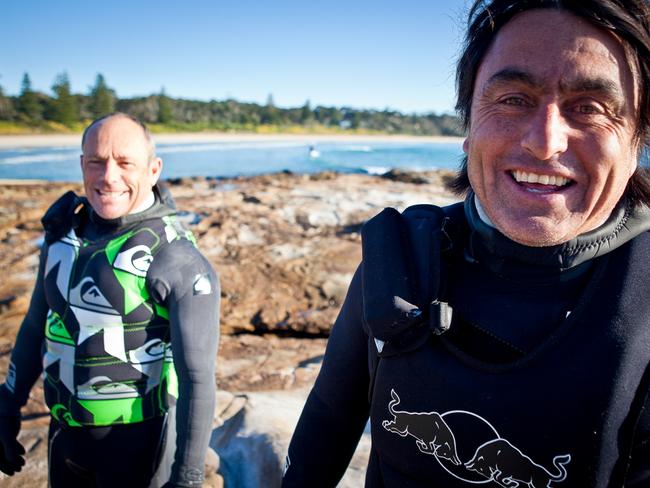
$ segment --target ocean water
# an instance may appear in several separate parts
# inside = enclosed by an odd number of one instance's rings
[[[164,163],[163,177],[168,178],[193,176],[226,177],[269,173],[287,170],[296,173],[313,173],[327,170],[362,173],[381,174],[393,168],[405,169],[418,171],[439,168],[455,169],[459,164],[462,154],[461,144],[454,142],[384,142],[366,141],[360,142],[322,141],[311,146],[303,141],[246,141],[240,142],[187,143],[183,144],[157,144],[157,151]],[[0,179],[42,179],[54,181],[77,181],[81,179],[79,160],[80,150],[76,147],[46,147],[42,148],[0,150]]]

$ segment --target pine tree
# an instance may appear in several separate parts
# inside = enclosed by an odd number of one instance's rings
[[[27,123],[36,123],[42,119],[43,108],[40,104],[36,93],[32,90],[30,76],[25,72],[21,84],[21,91],[17,101],[17,109],[21,120]]]
[[[92,115],[95,119],[114,112],[116,98],[114,90],[113,90],[108,87],[102,74],[97,74],[95,85],[91,88],[90,97],[89,108]]]
[[[71,126],[79,120],[79,110],[76,98],[72,95],[68,76],[65,72],[58,75],[57,76],[51,90],[55,93],[55,98],[52,103],[52,107],[53,111],[52,116],[53,120],[67,126]]]
[[[356,111],[354,111],[351,116],[351,121],[350,119],[352,129],[357,129],[360,127],[362,118],[360,112]]]
[[[275,106],[274,101],[272,94],[268,94],[266,105],[262,108],[261,113],[261,120],[260,120],[262,124],[276,124],[279,120],[279,114],[278,110]]]
[[[170,98],[166,95],[164,87],[163,87],[158,97],[158,122],[162,124],[167,124],[173,121],[172,107],[172,103]]]
[[[13,104],[9,98],[5,96],[2,86],[0,86],[0,120],[12,120],[14,113],[13,108]]]
[[[310,106],[310,102],[311,101],[307,100],[301,110],[300,120],[301,124],[305,125],[311,123],[313,120],[313,113]]]

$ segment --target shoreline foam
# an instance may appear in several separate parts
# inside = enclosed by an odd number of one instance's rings
[[[257,141],[261,142],[276,141],[315,142],[332,141],[349,141],[360,142],[364,141],[385,142],[418,142],[451,143],[462,141],[463,137],[437,136],[385,135],[357,135],[337,134],[333,135],[319,134],[308,135],[278,134],[267,135],[263,134],[237,134],[210,132],[199,132],[201,133],[155,134],[153,136],[156,143],[171,144],[177,143],[226,142],[234,142]],[[81,134],[51,134],[33,135],[0,135],[0,149],[4,150],[13,149],[47,147],[51,146],[64,147],[71,147],[80,145]]]

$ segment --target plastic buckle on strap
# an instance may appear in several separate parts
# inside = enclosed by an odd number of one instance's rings
[[[430,327],[434,335],[440,335],[449,330],[451,323],[453,311],[451,306],[448,303],[435,300],[436,301],[431,302],[429,309],[429,315]]]

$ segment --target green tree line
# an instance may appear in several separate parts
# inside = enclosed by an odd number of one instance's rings
[[[462,135],[462,130],[457,117],[451,115],[423,114],[406,114],[391,110],[368,110],[345,107],[312,106],[308,100],[303,106],[292,108],[277,107],[271,94],[265,104],[239,102],[233,99],[204,101],[168,97],[163,87],[159,93],[144,97],[118,98],[115,91],[109,87],[103,75],[98,73],[95,81],[86,94],[72,93],[68,76],[65,72],[57,75],[51,87],[52,95],[36,91],[32,87],[28,72],[23,75],[20,93],[16,96],[5,95],[0,85],[0,120],[37,129],[53,123],[65,128],[77,130],[90,120],[117,110],[131,114],[161,130],[188,130],[255,131],[262,129],[279,131],[297,129],[313,132],[324,130],[351,132],[375,132],[391,134],[434,135]]]

